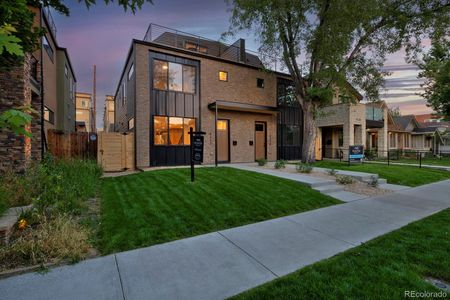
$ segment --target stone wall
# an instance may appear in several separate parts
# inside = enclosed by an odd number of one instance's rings
[[[26,55],[23,65],[11,68],[9,71],[0,71],[0,113],[12,108],[16,108],[26,105],[31,105],[36,112],[33,116],[32,122],[28,127],[32,134],[32,138],[26,138],[23,136],[17,136],[11,131],[4,129],[0,129],[0,169],[11,168],[22,170],[30,159],[40,159],[41,155],[41,98],[37,95],[32,93],[30,83],[30,55]]]

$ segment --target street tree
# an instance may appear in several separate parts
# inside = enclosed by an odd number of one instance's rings
[[[448,35],[450,26],[450,0],[367,0],[361,1],[331,0],[229,0],[232,15],[230,21],[229,35],[241,30],[252,30],[257,34],[260,45],[260,52],[282,58],[285,67],[290,74],[295,88],[296,97],[302,109],[304,118],[303,135],[302,162],[312,162],[315,158],[316,118],[320,113],[320,108],[330,103],[333,93],[337,90],[345,94],[341,101],[350,101],[351,97],[344,97],[349,83],[363,93],[367,101],[375,101],[379,99],[379,91],[384,82],[384,74],[381,69],[387,55],[404,48],[408,57],[412,57],[421,50],[423,39]]]

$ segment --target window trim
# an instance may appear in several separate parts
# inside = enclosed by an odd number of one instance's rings
[[[229,81],[228,78],[229,78],[228,76],[228,72],[223,70],[219,70],[218,75],[218,77],[219,81],[223,82],[227,82]],[[221,73],[225,73],[226,75],[226,80],[221,80],[220,75]]]
[[[45,121],[53,125],[54,125],[54,111],[49,108],[46,106],[44,106],[44,121]],[[47,110],[49,114],[49,118],[47,120],[45,117],[46,110]]]
[[[52,62],[54,62],[54,51],[46,35],[43,35],[42,38],[42,48],[46,48],[45,49],[48,55]],[[44,39],[47,42],[45,43],[44,44]]]
[[[264,89],[265,85],[265,80],[262,78],[257,78],[257,82],[256,85],[259,89],[260,88]],[[261,81],[262,83],[262,84],[260,87],[258,83]]]
[[[182,93],[186,94],[195,95],[197,92],[197,84],[198,80],[197,73],[197,67],[192,65],[175,62],[160,59],[154,58],[152,62],[152,78],[151,82],[152,86],[152,89],[160,91],[168,91],[178,93]],[[155,61],[159,61],[165,63],[167,63],[167,73],[166,84],[167,88],[165,89],[160,89],[155,87],[154,82],[154,63]],[[182,90],[180,91],[170,89],[169,78],[169,74],[170,68],[169,66],[171,63],[181,65],[181,74],[182,82],[181,84]],[[184,84],[183,67],[185,66],[194,68],[194,74],[195,78],[194,87],[194,92],[188,92],[184,91]]]
[[[183,143],[183,144],[171,144],[170,141],[170,118],[181,118],[183,126],[184,126],[185,122],[183,121],[186,119],[193,119],[195,122],[194,127],[195,125],[194,131],[196,130],[197,126],[197,118],[193,117],[175,116],[157,115],[153,115],[152,128],[152,134],[151,132],[152,138],[152,146],[159,147],[188,147],[191,145],[189,144],[184,144],[184,135],[182,137]],[[155,144],[155,132],[154,119],[155,117],[159,117],[166,118],[167,122],[166,121],[167,129],[167,144]]]

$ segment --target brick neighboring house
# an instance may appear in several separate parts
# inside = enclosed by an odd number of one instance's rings
[[[15,136],[12,132],[0,131],[0,169],[11,167],[22,169],[28,160],[40,160],[46,151],[46,133],[48,129],[55,129],[71,133],[75,128],[75,112],[74,95],[76,87],[76,79],[67,49],[59,46],[56,39],[56,28],[50,13],[48,9],[28,6],[30,10],[35,13],[34,26],[45,28],[46,34],[40,39],[40,47],[32,53],[26,53],[23,64],[13,68],[9,71],[1,71],[0,76],[0,112],[25,105],[31,105],[37,112],[28,128],[33,135],[31,139],[20,136]]]
[[[114,96],[108,95],[107,94],[104,105],[103,124],[103,128],[104,132],[114,132],[114,104],[115,106],[114,100]]]
[[[444,146],[445,142],[442,135],[446,131],[446,127],[432,126],[428,125],[428,123],[419,123],[414,115],[407,115],[403,116],[395,116],[390,119],[389,126],[389,149],[425,151],[430,151],[437,155],[440,151],[442,146]]]

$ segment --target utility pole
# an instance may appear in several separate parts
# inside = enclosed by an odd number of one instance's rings
[[[94,63],[93,70],[93,118],[92,122],[93,126],[93,131],[96,132],[96,66]]]

